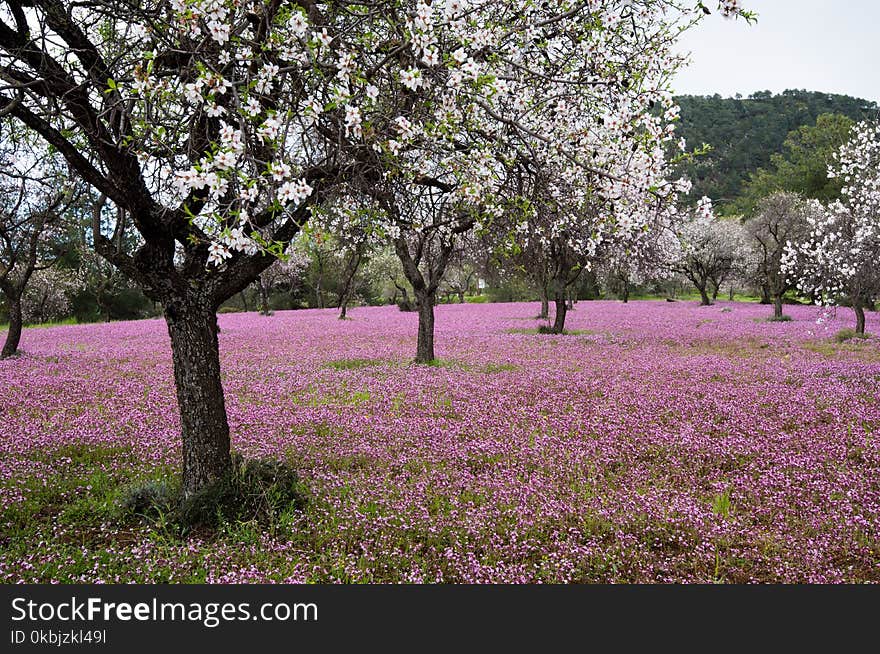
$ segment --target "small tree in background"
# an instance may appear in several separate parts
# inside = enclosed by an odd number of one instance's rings
[[[616,293],[622,302],[628,302],[631,289],[635,286],[667,278],[670,274],[670,264],[675,256],[678,243],[673,230],[662,230],[658,232],[639,232],[631,236],[629,240],[622,240],[615,243],[605,251],[598,267],[599,276],[603,279],[606,288]]]
[[[828,171],[830,177],[843,180],[842,200],[831,203],[824,211],[811,213],[808,217],[808,233],[802,242],[788,242],[781,266],[801,291],[813,295],[820,304],[837,304],[844,300],[853,306],[856,318],[855,333],[865,334],[865,309],[880,293],[880,122],[867,121],[854,126],[848,142],[841,147]]]
[[[737,221],[717,219],[713,214],[711,201],[704,197],[693,211],[683,220],[678,229],[679,249],[671,265],[671,270],[685,276],[694,286],[700,294],[701,305],[708,306],[712,304],[710,291],[715,297],[721,284],[729,276],[744,267],[750,256],[750,250],[743,227]]]
[[[810,215],[816,217],[821,214],[822,208],[817,202],[805,200],[801,195],[785,192],[777,192],[759,201],[755,214],[745,223],[745,230],[755,250],[754,278],[772,300],[774,305],[774,319],[780,320],[783,316],[783,295],[793,287],[791,272],[783,270],[782,263],[788,243],[801,244],[808,231]]]
[[[39,324],[63,319],[69,315],[71,307],[70,296],[77,286],[75,278],[71,272],[57,267],[38,269],[32,277],[22,298],[22,312],[25,324]]]
[[[75,199],[74,187],[67,183],[67,172],[61,163],[30,135],[21,130],[11,131],[8,121],[3,123],[3,139],[0,143],[0,292],[5,300],[9,326],[0,357],[5,358],[17,353],[24,323],[43,322],[46,316],[59,317],[69,306],[61,284],[56,292],[48,284],[53,276],[44,270],[54,264],[58,253],[53,250],[51,235],[57,233],[62,219]],[[29,292],[34,284],[40,287]]]

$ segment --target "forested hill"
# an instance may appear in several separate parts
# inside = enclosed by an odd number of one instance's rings
[[[685,138],[690,150],[706,142],[713,148],[711,152],[684,166],[684,172],[695,185],[690,197],[695,199],[705,195],[722,205],[736,198],[752,172],[768,165],[772,154],[781,151],[784,140],[790,131],[804,125],[813,125],[820,114],[827,113],[843,114],[856,121],[875,115],[878,110],[876,103],[848,96],[798,90],[789,90],[775,96],[768,91],[755,93],[747,98],[723,98],[717,94],[712,96],[679,96],[677,100],[681,108],[681,118],[678,133]]]

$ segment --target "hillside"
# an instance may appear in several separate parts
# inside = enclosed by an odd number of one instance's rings
[[[848,96],[798,90],[788,90],[776,96],[767,91],[754,93],[747,98],[723,98],[717,94],[712,96],[678,96],[677,100],[681,108],[679,134],[685,138],[690,149],[707,142],[713,150],[694,162],[683,166],[683,172],[694,182],[693,199],[706,195],[722,206],[736,198],[752,172],[768,165],[772,154],[781,151],[783,142],[790,131],[804,125],[813,125],[820,114],[827,113],[843,114],[854,120],[861,120],[877,113],[877,103]]]

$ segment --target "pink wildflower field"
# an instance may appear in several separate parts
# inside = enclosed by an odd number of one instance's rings
[[[216,533],[170,534],[159,524],[119,524],[113,520],[114,497],[127,484],[176,475],[179,465],[178,421],[167,332],[163,320],[28,329],[22,341],[23,356],[0,364],[0,582],[880,582],[880,342],[875,338],[837,342],[833,335],[854,322],[848,308],[819,325],[817,307],[786,307],[792,322],[766,322],[771,309],[753,303],[636,302],[579,302],[568,318],[569,335],[538,335],[537,303],[440,305],[437,310],[437,366],[413,366],[417,316],[392,307],[356,308],[344,322],[332,310],[220,315],[220,346],[234,450],[246,456],[282,459],[297,469],[309,500],[267,529],[244,523],[226,525]],[[869,312],[867,332],[880,334],[880,316]]]

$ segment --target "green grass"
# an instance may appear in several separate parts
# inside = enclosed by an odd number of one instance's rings
[[[478,370],[481,372],[489,374],[517,370],[518,366],[508,363],[488,363]]]
[[[331,361],[325,365],[326,367],[338,370],[352,370],[381,365],[384,363],[382,360],[365,358],[350,358]]]
[[[536,335],[559,335],[552,331],[547,327],[542,325],[542,326],[535,328],[514,328],[506,330],[506,333],[511,334]],[[562,335],[569,335],[573,336],[584,335],[595,335],[597,332],[589,330],[564,330]]]
[[[184,508],[205,524],[182,528],[181,518],[188,516],[173,505],[179,501],[177,471],[169,466],[140,463],[130,448],[77,443],[50,450],[34,450],[18,456],[50,465],[48,474],[2,479],[0,485],[19,489],[24,499],[0,510],[0,549],[3,561],[30,561],[31,568],[21,568],[24,575],[39,580],[53,579],[61,583],[80,583],[99,566],[105,579],[115,576],[122,582],[157,583],[179,582],[204,583],[207,572],[205,562],[221,547],[232,564],[255,557],[258,562],[282,569],[281,555],[263,552],[248,555],[242,545],[257,545],[265,534],[284,533],[288,538],[301,540],[309,536],[300,531],[306,490],[299,482],[295,472],[284,463],[239,460],[230,483],[211,491],[221,495],[223,511],[216,511],[214,497],[206,498],[212,510],[206,512],[197,502]],[[146,557],[132,548],[145,547],[151,554]]]
[[[793,319],[790,315],[784,314],[780,317],[772,315],[766,317],[754,318],[753,321],[757,323],[789,322],[793,321]]]
[[[840,329],[835,335],[834,340],[838,343],[842,343],[854,339],[860,339],[865,340],[870,338],[870,335],[862,333],[861,334],[850,328]]]
[[[23,326],[26,329],[30,329],[49,328],[53,327],[74,325],[79,324],[75,317],[70,317],[61,320],[43,323],[28,324]],[[8,321],[7,323],[0,323],[0,331],[7,331],[9,327]]]
[[[647,294],[631,294],[629,300],[665,301],[669,296],[665,295]],[[688,292],[679,293],[673,298],[669,298],[676,301],[687,302],[694,301],[699,302],[701,299],[699,293],[687,291]],[[734,293],[734,302],[755,303],[760,301],[760,297],[739,293]],[[716,301],[730,301],[729,293],[720,294]],[[613,295],[608,295],[603,299],[610,300],[618,299]]]

